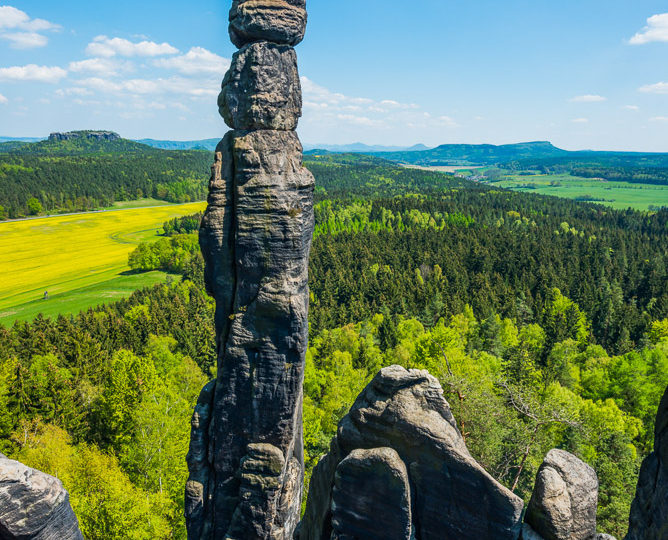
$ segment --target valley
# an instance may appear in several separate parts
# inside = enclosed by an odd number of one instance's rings
[[[165,280],[165,274],[159,272],[140,275],[128,275],[128,254],[142,241],[155,239],[164,221],[204,209],[204,203],[185,204],[49,217],[0,224],[0,275],[4,276],[0,286],[0,324],[10,324],[16,320],[29,320],[41,312],[46,315],[71,314],[106,301],[118,299],[127,296],[135,290]],[[45,291],[50,296],[44,300]]]

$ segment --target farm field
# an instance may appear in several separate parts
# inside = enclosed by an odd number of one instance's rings
[[[158,272],[139,275],[123,274],[129,270],[127,262],[128,254],[142,241],[156,238],[164,221],[176,217],[191,214],[204,209],[205,202],[64,216],[0,223],[0,304],[0,324],[7,325],[18,319],[29,319],[41,312],[50,315],[74,312],[128,295],[136,289],[165,279],[165,274]],[[43,299],[46,291],[50,299]]]
[[[566,174],[559,175],[510,175],[492,184],[517,191],[550,195],[570,199],[583,200],[608,205],[617,209],[624,209],[629,207],[640,210],[648,210],[651,206],[655,207],[668,206],[668,186],[645,184],[635,184],[624,182],[615,182],[577,177]]]

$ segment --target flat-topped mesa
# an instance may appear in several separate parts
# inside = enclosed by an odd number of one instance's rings
[[[313,207],[314,178],[302,163],[302,147],[295,132],[302,105],[296,54],[291,46],[302,40],[307,19],[304,0],[234,0],[230,16],[230,36],[241,50],[234,55],[219,98],[219,111],[233,131],[227,133],[216,149],[207,208],[200,231],[200,244],[204,258],[206,290],[215,298],[218,357],[217,378],[203,389],[193,416],[185,502],[189,540],[233,539],[291,539],[298,523],[303,481],[302,388],[308,333],[308,262],[314,224]]]

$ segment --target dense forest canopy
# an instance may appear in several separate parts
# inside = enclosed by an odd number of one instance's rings
[[[304,421],[307,478],[357,394],[381,367],[392,364],[428,369],[439,378],[472,453],[494,476],[525,498],[530,494],[537,469],[549,448],[558,447],[574,452],[596,468],[601,484],[599,528],[622,538],[641,460],[651,451],[653,423],[659,399],[668,383],[668,211],[641,213],[495,189],[438,173],[400,168],[377,157],[330,155],[306,159],[317,180],[316,228],[310,265],[310,343],[306,367]],[[0,331],[0,450],[63,479],[88,539],[124,538],[127,530],[136,531],[136,538],[185,538],[182,511],[190,414],[199,389],[215,372],[213,301],[204,294],[202,261],[196,238],[200,215],[167,221],[162,240],[141,245],[129,258],[136,271],[165,267],[183,277],[134,294],[131,298],[69,317],[20,323]]]
[[[193,150],[161,150],[125,139],[101,140],[82,137],[68,140],[48,140],[35,143],[0,145],[0,172],[0,219],[13,218],[45,212],[52,213],[90,210],[110,206],[115,202],[141,199],[145,197],[180,203],[205,199],[210,166],[210,156],[208,152]]]

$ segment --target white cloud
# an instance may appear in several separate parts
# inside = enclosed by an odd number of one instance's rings
[[[633,111],[639,111],[640,109],[640,107],[635,105],[627,105],[623,107],[623,109]]]
[[[48,38],[39,32],[60,30],[61,26],[42,19],[31,19],[28,14],[14,7],[5,5],[0,7],[0,38],[9,42],[11,47],[17,49],[25,49],[43,47],[48,43]]]
[[[202,47],[192,47],[186,54],[168,58],[155,60],[153,63],[155,66],[170,69],[174,69],[186,75],[207,74],[223,75],[230,65],[230,60],[222,57]]]
[[[354,97],[331,91],[306,77],[302,77],[301,81],[304,98],[304,124],[312,126],[327,126],[331,128],[350,129],[368,128],[383,129],[423,129],[430,128],[436,130],[459,127],[456,121],[449,116],[441,115],[433,115],[420,109],[419,105],[412,103],[402,103],[393,99],[386,99],[376,100],[363,97]]]
[[[640,45],[652,42],[668,42],[668,13],[667,13],[653,15],[647,19],[647,26],[643,28],[643,30],[634,35],[629,41],[630,44],[635,45]]]
[[[655,122],[668,122],[668,117],[664,116],[657,116],[649,119],[650,121]]]
[[[15,49],[26,49],[42,47],[48,44],[48,38],[44,35],[33,32],[15,32],[13,33],[6,33],[1,35],[2,38],[10,42],[10,46]]]
[[[135,43],[122,38],[112,38],[102,35],[97,37],[86,47],[86,53],[90,56],[109,58],[117,55],[127,57],[151,57],[176,54],[180,51],[166,42],[160,44],[150,41],[143,41]]]
[[[5,104],[9,102],[8,97],[7,99],[4,95],[0,94],[0,104]]]
[[[38,66],[34,64],[30,64],[25,66],[16,66],[4,68],[0,68],[0,81],[33,81],[51,83],[56,83],[67,75],[67,71],[59,67]]]
[[[71,62],[68,69],[72,72],[88,72],[106,76],[113,76],[117,75],[121,72],[134,71],[134,65],[128,61],[122,62],[114,59],[104,58],[92,58],[86,60]]]
[[[655,84],[647,85],[643,86],[639,88],[639,91],[645,93],[664,94],[668,94],[668,82],[660,82]]]
[[[192,97],[212,96],[216,96],[219,91],[215,86],[218,83],[214,83],[214,88],[209,88],[193,85],[193,81],[182,77],[178,77],[151,79],[131,79],[118,81],[114,81],[98,77],[92,77],[76,81],[77,86],[101,92],[113,94],[146,95],[177,94],[188,95]]]
[[[580,103],[591,103],[602,102],[608,100],[604,96],[588,94],[586,95],[576,96],[570,99],[569,102]]]
[[[93,95],[92,91],[88,89],[79,87],[71,87],[73,88],[61,89],[56,90],[55,94],[61,97],[72,96],[86,96]]]
[[[576,118],[571,120],[571,122],[575,124],[585,124],[589,123],[589,119],[587,118]]]

